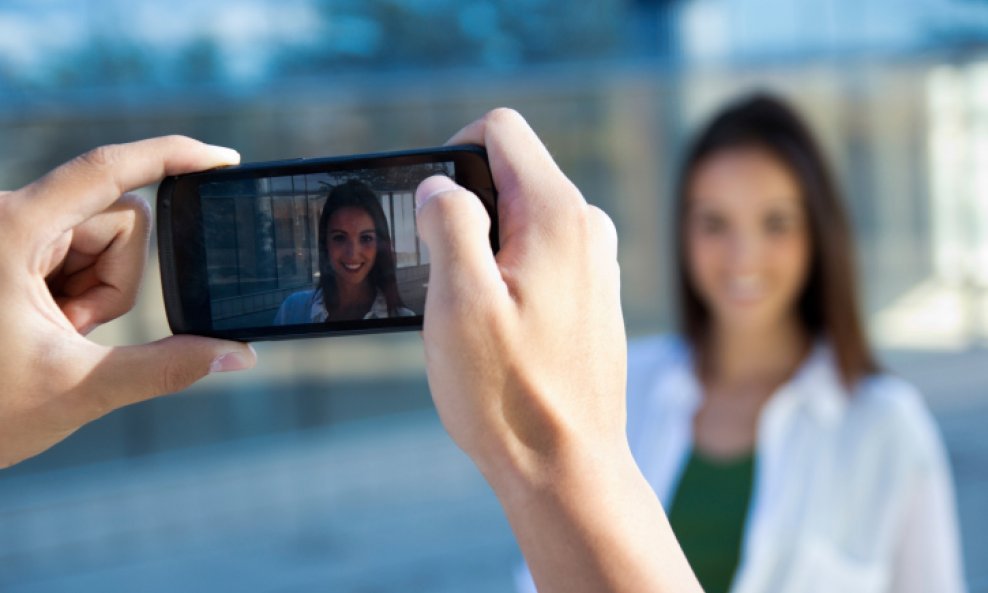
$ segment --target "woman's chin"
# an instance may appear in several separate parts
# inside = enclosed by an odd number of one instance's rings
[[[729,303],[723,303],[718,307],[717,318],[719,323],[722,327],[734,330],[755,331],[773,326],[780,318],[785,317],[764,301],[734,300]]]
[[[357,278],[345,276],[341,278],[343,284],[352,287],[358,287],[365,284],[367,280],[367,275],[362,276]]]

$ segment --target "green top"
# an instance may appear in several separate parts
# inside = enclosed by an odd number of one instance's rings
[[[695,574],[706,593],[725,593],[729,590],[738,562],[753,479],[754,453],[727,460],[712,459],[694,449],[682,474],[669,514],[669,521]]]

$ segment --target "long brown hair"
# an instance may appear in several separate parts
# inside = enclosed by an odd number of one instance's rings
[[[677,278],[681,331],[703,361],[704,340],[709,331],[710,313],[690,279],[685,228],[688,212],[688,191],[693,176],[704,161],[718,152],[742,148],[753,148],[765,151],[787,167],[798,183],[810,230],[811,258],[807,279],[797,303],[799,317],[810,336],[826,338],[831,345],[842,381],[849,390],[861,378],[878,371],[879,367],[865,334],[858,306],[856,273],[852,232],[838,191],[825,160],[808,127],[794,110],[777,98],[759,93],[730,105],[715,116],[695,139],[681,168],[676,191],[675,228]]]

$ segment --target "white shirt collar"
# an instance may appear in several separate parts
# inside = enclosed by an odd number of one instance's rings
[[[769,400],[768,405],[777,400],[792,400],[808,409],[821,421],[831,423],[840,420],[848,404],[849,395],[839,376],[832,350],[826,340],[820,338],[814,345],[809,355],[791,379],[776,390]],[[694,413],[702,401],[703,391],[694,371],[693,355],[686,341],[681,338],[676,340],[675,345],[670,355],[674,357],[667,373],[656,378],[657,384],[652,393],[663,398],[662,404],[688,414]]]
[[[801,403],[813,411],[820,420],[830,423],[838,422],[846,410],[850,396],[840,377],[833,351],[827,343],[821,339],[814,346],[809,356],[792,379],[778,390],[791,390]]]
[[[363,319],[373,319],[388,318],[390,315],[387,304],[387,301],[383,292],[378,290],[376,294],[376,297],[370,309]]]
[[[310,319],[314,322],[322,323],[326,321],[328,317],[328,312],[325,306],[322,290],[316,289],[311,300],[310,313]],[[363,319],[376,319],[387,318],[390,316],[385,295],[382,291],[377,290],[375,299],[370,309]]]

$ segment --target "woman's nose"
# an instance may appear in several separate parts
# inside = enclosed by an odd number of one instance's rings
[[[740,268],[747,268],[757,263],[761,250],[761,246],[758,237],[750,234],[742,233],[737,233],[732,239],[729,252],[729,257],[733,266]]]

